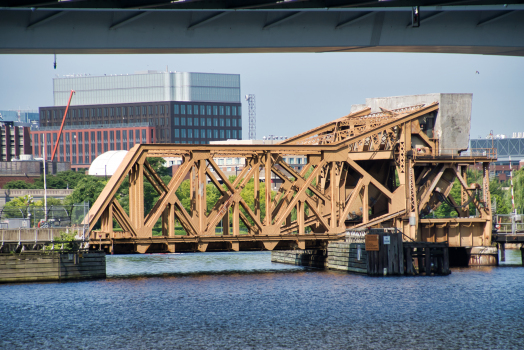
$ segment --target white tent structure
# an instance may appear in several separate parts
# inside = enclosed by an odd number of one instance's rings
[[[92,162],[87,175],[102,176],[112,176],[128,152],[125,150],[120,150],[118,151],[109,151],[104,153],[100,155]]]

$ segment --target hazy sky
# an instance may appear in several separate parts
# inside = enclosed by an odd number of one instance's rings
[[[364,103],[366,97],[376,97],[421,94],[437,92],[460,93],[473,93],[473,104],[471,137],[486,136],[492,129],[496,135],[500,133],[524,132],[524,113],[521,106],[524,99],[524,58],[518,57],[442,54],[384,53],[319,53],[315,54],[267,54],[133,55],[57,55],[57,70],[53,69],[53,55],[0,55],[0,109],[35,109],[53,104],[52,91],[52,78],[58,75],[87,73],[93,75],[133,73],[140,70],[165,70],[167,65],[170,71],[237,73],[241,75],[241,96],[252,93],[256,95],[257,111],[257,139],[268,135],[291,136],[340,117],[348,113],[352,104]],[[243,139],[248,136],[247,104],[242,97],[243,109]]]

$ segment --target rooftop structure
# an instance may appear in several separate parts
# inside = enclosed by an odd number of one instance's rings
[[[136,103],[142,102],[179,101],[196,101],[209,102],[240,103],[240,74],[222,74],[208,73],[143,71],[134,74],[97,76],[85,75],[72,75],[54,78],[53,85],[54,106],[66,106],[71,89],[77,92],[71,102],[71,106],[90,105]]]

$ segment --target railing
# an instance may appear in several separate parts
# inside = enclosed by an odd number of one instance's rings
[[[497,158],[497,148],[479,148],[469,149],[465,151],[463,149],[451,148],[445,148],[443,149],[439,149],[436,155],[431,154],[416,150],[415,148],[413,151],[413,159],[425,159],[448,158],[454,159],[473,158],[486,158],[496,160]]]

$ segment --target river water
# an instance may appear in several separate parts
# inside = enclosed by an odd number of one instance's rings
[[[524,267],[468,268],[452,269],[452,275],[436,277],[398,277],[378,278],[271,263],[269,252],[223,253],[107,256],[107,280],[60,283],[43,283],[0,285],[0,349],[349,349],[524,349]],[[520,263],[520,252],[507,250],[507,263]]]

